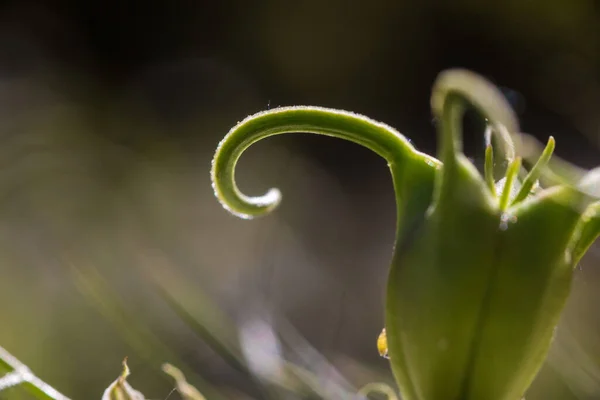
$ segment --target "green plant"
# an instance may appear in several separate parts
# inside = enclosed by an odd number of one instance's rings
[[[19,385],[23,387],[34,397],[41,400],[70,400],[65,396],[43,381],[33,374],[27,366],[22,363],[6,350],[0,347],[0,367],[10,371],[0,378],[0,392],[11,387]],[[130,373],[126,357],[123,361],[123,368],[122,372],[117,379],[110,384],[104,392],[101,400],[146,400],[145,396],[140,392],[132,388],[126,380]],[[163,371],[174,379],[175,383],[175,388],[183,400],[205,400],[205,397],[194,387],[187,382],[185,377],[181,371],[170,364],[167,363],[163,365]]]
[[[520,134],[517,121],[509,105],[495,87],[479,76],[464,70],[451,70],[440,74],[434,86],[431,104],[437,118],[440,144],[439,160],[416,150],[407,139],[391,127],[353,113],[316,107],[292,107],[275,109],[250,116],[233,128],[219,144],[213,162],[211,175],[215,194],[226,209],[243,218],[250,218],[270,212],[281,200],[277,188],[260,197],[247,197],[238,190],[234,177],[235,165],[242,153],[252,144],[266,137],[290,132],[306,132],[342,138],[362,145],[382,156],[390,168],[397,201],[397,236],[388,282],[385,325],[391,366],[403,397],[408,400],[519,400],[543,363],[569,291],[574,267],[600,233],[599,169],[584,174],[551,159],[555,141],[551,137],[544,151],[531,144],[530,138]],[[461,127],[464,111],[473,106],[488,122],[485,169],[482,175],[462,153]],[[497,134],[508,162],[504,177],[495,182],[491,133]],[[521,144],[519,151],[523,158],[515,156],[513,137]],[[521,164],[523,160],[534,164],[528,173]]]

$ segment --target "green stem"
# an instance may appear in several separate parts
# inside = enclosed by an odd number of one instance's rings
[[[507,170],[505,183],[500,197],[499,206],[500,210],[504,211],[508,208],[515,178],[517,177],[519,170],[521,166],[521,159],[518,157],[512,161]]]
[[[211,175],[215,194],[224,207],[232,213],[243,218],[250,218],[264,214],[276,207],[281,197],[279,190],[271,189],[263,196],[249,197],[240,192],[235,181],[235,166],[242,153],[252,144],[270,136],[286,133],[311,133],[340,138],[359,144],[373,151],[385,159],[390,167],[411,163],[413,164],[426,162],[433,167],[439,166],[439,162],[430,156],[417,152],[405,137],[391,127],[357,114],[318,107],[286,107],[271,110],[250,116],[233,128],[219,144],[213,160]]]
[[[485,142],[486,146],[492,146],[492,132],[496,133],[499,137],[501,139],[499,143],[500,143],[505,158],[509,163],[515,158],[516,154],[514,143],[512,139],[511,135],[506,128],[502,125],[497,125],[493,131],[492,127],[488,124],[486,128],[485,134]]]
[[[481,77],[466,70],[456,69],[446,71],[440,74],[434,85],[431,101],[432,110],[441,122],[439,132],[439,139],[440,145],[439,158],[443,162],[442,177],[437,184],[435,199],[437,205],[444,203],[444,198],[452,195],[456,176],[456,169],[459,163],[468,170],[474,179],[479,179],[477,174],[462,153],[462,125],[464,114],[468,106],[475,108],[487,121],[491,131],[486,131],[486,142],[491,143],[491,133],[497,133],[502,143],[506,157],[511,161],[514,154],[514,146],[509,133],[519,131],[517,120],[510,106],[502,94],[492,85]]]
[[[440,74],[434,85],[431,101],[432,110],[447,128],[441,130],[440,141],[442,148],[442,155],[454,158],[454,154],[462,152],[462,118],[467,105],[472,106],[488,120],[493,132],[499,135],[507,158],[512,159],[514,155],[514,147],[510,134],[519,131],[518,122],[509,104],[499,90],[481,77],[466,70],[456,69],[446,71]],[[446,159],[441,156],[441,160],[446,164]]]
[[[493,149],[491,145],[486,145],[485,155],[484,174],[487,185],[489,189],[494,196],[496,195],[494,175],[493,173],[494,161]]]
[[[555,141],[553,137],[550,137],[546,146],[539,159],[528,174],[525,179],[518,193],[512,202],[512,204],[518,203],[525,199],[530,193],[534,185],[540,177],[544,168],[546,167],[553,153],[555,146]]]

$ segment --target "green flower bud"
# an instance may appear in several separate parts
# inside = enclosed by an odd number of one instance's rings
[[[499,91],[483,78],[464,70],[451,70],[441,74],[435,84],[431,104],[438,121],[440,145],[439,160],[417,151],[404,136],[388,126],[352,113],[313,107],[278,108],[249,117],[233,128],[219,145],[213,162],[212,179],[216,196],[228,210],[239,216],[250,218],[270,211],[279,202],[280,194],[275,188],[262,197],[247,197],[238,190],[234,178],[234,167],[242,152],[253,143],[265,137],[288,132],[309,132],[347,139],[367,147],[383,157],[391,170],[397,203],[397,235],[387,288],[385,334],[378,342],[379,351],[388,357],[404,400],[518,400],[529,386],[545,358],[570,288],[574,267],[600,232],[600,205],[597,193],[600,169],[576,180],[558,177],[549,164],[554,147],[552,137],[530,172],[525,170],[515,152],[511,136],[518,134],[518,124],[512,110]],[[485,171],[482,176],[462,152],[461,122],[467,107],[475,107],[488,121]],[[495,182],[491,133],[498,135],[509,164],[504,177]],[[539,177],[562,182],[543,189],[537,187]],[[529,150],[525,161],[533,161]]]

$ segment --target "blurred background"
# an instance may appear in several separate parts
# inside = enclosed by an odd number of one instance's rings
[[[345,0],[260,1],[118,0],[54,1],[3,1],[0,6],[0,343],[45,380],[73,399],[97,399],[120,372],[122,359],[128,355],[132,385],[151,399],[166,399],[174,383],[160,368],[167,361],[181,368],[208,399],[267,399],[344,398],[371,381],[394,383],[387,362],[377,354],[375,343],[383,324],[384,288],[394,240],[395,210],[391,180],[384,161],[361,147],[335,139],[306,135],[283,135],[260,143],[245,154],[238,167],[238,180],[244,193],[258,194],[277,185],[285,196],[278,211],[249,223],[225,213],[212,194],[209,176],[210,161],[218,142],[232,126],[250,114],[277,106],[306,104],[340,108],[360,113],[395,126],[422,151],[434,154],[436,147],[435,125],[429,107],[430,88],[438,72],[449,67],[468,67],[500,85],[520,116],[522,129],[542,139],[555,135],[558,155],[586,169],[600,164],[600,2],[596,0],[473,1]],[[600,399],[600,294],[600,250],[597,244],[582,261],[551,355],[526,399]],[[482,155],[481,133],[472,128],[465,133],[467,155],[476,159]],[[20,388],[0,392],[0,399],[30,399]]]

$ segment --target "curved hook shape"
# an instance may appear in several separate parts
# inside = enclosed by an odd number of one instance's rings
[[[441,131],[440,140],[441,150],[439,154],[445,165],[455,159],[455,155],[462,152],[462,139],[460,135],[462,124],[462,119],[467,105],[473,106],[488,120],[492,127],[492,132],[497,133],[500,137],[506,153],[510,158],[514,153],[514,147],[510,134],[519,131],[518,121],[509,103],[499,90],[489,82],[480,76],[469,71],[461,69],[451,69],[441,73],[434,84],[431,100],[431,107],[436,116],[441,120],[443,125]]]
[[[462,124],[464,115],[469,106],[475,108],[487,121],[491,129],[485,133],[487,143],[489,148],[492,133],[498,134],[504,148],[504,152],[512,165],[514,153],[514,147],[510,134],[518,131],[518,124],[517,119],[509,103],[499,90],[484,78],[467,70],[459,69],[452,69],[440,73],[434,84],[431,99],[431,109],[440,122],[438,129],[438,140],[439,146],[438,157],[443,163],[442,172],[436,181],[434,200],[434,209],[443,203],[450,204],[444,200],[454,192],[460,168],[471,177],[462,183],[470,185],[471,189],[487,198],[486,202],[493,207],[500,207],[499,201],[495,200],[495,190],[490,189],[485,191],[480,189],[492,186],[493,178],[491,171],[491,164],[486,166],[488,176],[485,181],[480,175],[471,162],[464,156],[462,146]],[[493,162],[491,150],[486,158],[486,164]]]
[[[231,129],[218,146],[212,163],[211,178],[215,194],[224,207],[234,215],[247,219],[267,213],[278,205],[281,195],[278,189],[271,189],[263,196],[249,197],[240,192],[235,181],[235,166],[242,153],[252,144],[270,136],[286,133],[311,133],[340,138],[359,144],[373,151],[385,159],[391,168],[395,165],[426,160],[428,164],[435,167],[440,165],[438,160],[416,150],[403,135],[391,127],[354,113],[319,107],[298,106],[277,108],[250,116]]]
[[[386,396],[386,400],[398,400],[398,397],[392,388],[388,384],[384,383],[376,382],[372,382],[374,383],[369,383],[364,386],[358,391],[358,395],[363,399],[368,400],[368,395],[374,393],[378,393],[382,395]]]

